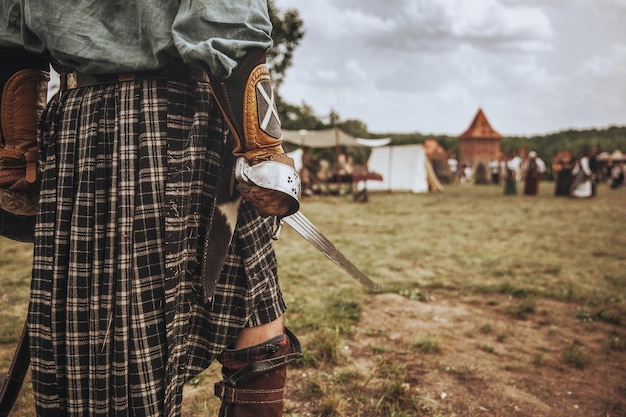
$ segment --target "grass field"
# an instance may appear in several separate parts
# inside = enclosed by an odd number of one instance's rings
[[[596,198],[581,200],[552,196],[553,183],[543,182],[538,196],[504,196],[499,186],[448,185],[443,192],[417,195],[400,193],[371,193],[368,203],[355,203],[350,196],[316,196],[303,201],[302,210],[360,269],[383,286],[382,293],[398,294],[408,299],[420,301],[441,300],[472,306],[502,297],[517,300],[507,305],[506,313],[521,321],[543,301],[565,303],[571,307],[577,320],[610,325],[615,338],[609,352],[625,360],[626,312],[626,189],[611,190],[601,185]],[[342,351],[345,340],[355,336],[363,310],[374,301],[374,296],[285,226],[276,245],[283,291],[289,306],[287,324],[301,339],[305,353],[303,360],[295,367],[293,375],[318,375],[307,383],[297,382],[298,393],[289,389],[286,416],[298,417],[308,415],[331,416],[442,416],[449,415],[437,407],[415,406],[415,398],[409,395],[403,382],[408,376],[401,363],[385,371],[385,380],[402,382],[381,384],[367,393],[377,401],[351,398],[350,384],[336,385],[343,378],[332,370],[348,361]],[[0,366],[7,369],[22,325],[27,305],[31,254],[32,246],[0,238]],[[184,406],[186,416],[213,415],[218,403],[211,397],[218,370],[213,367],[188,384]],[[435,354],[448,348],[446,336],[424,335],[412,345],[423,354]],[[30,384],[27,380],[13,416],[33,415]],[[623,385],[611,387],[626,397],[626,375],[622,375]],[[455,344],[474,336],[457,334]],[[372,350],[386,350],[384,346],[371,346]],[[483,344],[483,351],[495,349]],[[485,326],[480,332],[489,333],[490,329]]]

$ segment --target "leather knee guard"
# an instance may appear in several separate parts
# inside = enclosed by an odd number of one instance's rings
[[[222,364],[223,380],[215,384],[215,395],[222,400],[219,417],[279,417],[283,416],[284,396],[284,390],[286,379],[286,365],[302,356],[299,340],[289,330],[285,329],[286,334],[276,337],[258,345],[238,350],[226,350],[218,357],[218,361]]]

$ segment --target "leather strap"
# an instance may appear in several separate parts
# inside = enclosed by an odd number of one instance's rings
[[[236,404],[264,404],[281,403],[284,399],[284,388],[265,390],[251,390],[231,387],[221,383],[215,384],[214,393],[216,397],[220,398],[222,402]]]
[[[9,414],[20,392],[27,372],[30,364],[30,357],[28,335],[27,322],[25,322],[16,350],[11,363],[10,368],[7,374],[0,378],[2,387],[0,393],[0,417],[7,417]]]
[[[277,357],[274,357],[260,361],[256,361],[238,370],[223,381],[230,386],[235,386],[239,380],[252,374],[263,373],[294,361],[302,357],[302,349],[299,340],[289,328],[285,327],[284,332],[288,337],[290,342],[291,352]]]
[[[151,80],[164,80],[186,82],[197,81],[209,82],[208,74],[203,70],[198,68],[192,68],[185,65],[170,65],[163,68],[155,70],[106,74],[87,74],[76,71],[63,72],[60,74],[62,90],[87,87],[90,86],[112,84],[134,81]]]

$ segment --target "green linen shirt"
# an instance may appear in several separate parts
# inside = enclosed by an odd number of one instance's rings
[[[229,75],[249,47],[267,49],[272,45],[270,20],[266,0],[70,0],[58,1],[0,0],[0,50],[24,50],[39,55],[50,56],[61,65],[89,74],[100,74],[152,70],[162,68],[173,60],[180,59],[192,66],[207,68],[216,76],[223,78]]]

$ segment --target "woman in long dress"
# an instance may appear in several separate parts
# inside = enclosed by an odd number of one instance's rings
[[[573,181],[570,188],[570,195],[579,198],[585,198],[592,197],[593,193],[592,174],[589,164],[589,151],[585,150],[572,170]]]
[[[517,194],[516,186],[517,180],[517,173],[520,167],[521,162],[521,158],[517,156],[515,152],[511,152],[506,162],[505,167],[505,182],[504,195],[513,195]]]
[[[541,176],[546,171],[545,164],[541,158],[540,159],[535,151],[530,151],[528,157],[524,163],[523,167],[524,177],[524,195],[537,195],[538,193]]]

